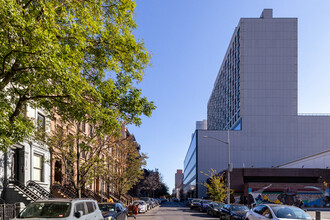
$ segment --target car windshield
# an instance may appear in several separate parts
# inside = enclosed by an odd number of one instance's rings
[[[71,207],[71,203],[67,202],[56,202],[52,201],[54,202],[35,202],[30,204],[19,214],[18,218],[61,218],[68,217],[70,213]]]
[[[220,203],[213,203],[213,206],[216,208],[221,208],[222,206],[221,207]]]
[[[106,212],[115,212],[115,204],[99,204],[99,207],[101,211]]]
[[[276,207],[271,207],[276,217],[280,218],[297,219],[311,219],[311,218],[307,213],[300,209],[295,207],[291,207],[275,206]]]
[[[248,207],[240,205],[236,205],[232,206],[232,211],[249,211]]]
[[[135,201],[134,200],[133,205],[139,204],[140,205],[145,205],[146,203],[145,202],[140,200],[141,201]]]

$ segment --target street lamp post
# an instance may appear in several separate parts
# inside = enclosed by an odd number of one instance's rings
[[[213,139],[228,145],[228,161],[227,178],[227,203],[230,204],[230,173],[231,169],[230,156],[230,141],[229,130],[227,130],[227,133],[228,137],[227,142],[214,137],[204,136],[202,137],[204,138],[208,138]]]

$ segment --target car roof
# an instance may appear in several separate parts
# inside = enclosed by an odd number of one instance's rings
[[[262,204],[264,205],[268,205],[270,207],[293,207],[293,206],[280,204]],[[297,208],[298,207],[296,207],[296,208]],[[294,206],[294,207],[295,207],[295,206]]]
[[[92,201],[96,202],[95,200],[88,198],[76,198],[72,199],[58,198],[50,198],[46,200],[37,200],[33,202],[68,202],[83,201]]]

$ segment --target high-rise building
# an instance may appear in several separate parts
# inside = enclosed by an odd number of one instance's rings
[[[207,107],[207,130],[196,130],[191,141],[184,163],[184,191],[198,197],[204,197],[206,192],[205,188],[201,183],[205,181],[207,177],[200,173],[215,169],[219,171],[227,169],[228,163],[228,141],[230,145],[230,159],[235,168],[250,167],[271,167],[330,149],[330,125],[330,116],[302,115],[297,112],[297,18],[274,18],[272,9],[265,9],[259,18],[241,18],[233,34],[216,79]]]
[[[203,121],[196,121],[196,130],[207,130],[207,120],[204,119]]]
[[[183,188],[183,180],[184,176],[183,171],[182,169],[178,169],[175,175],[175,190],[176,198],[181,199],[180,197],[180,193]]]

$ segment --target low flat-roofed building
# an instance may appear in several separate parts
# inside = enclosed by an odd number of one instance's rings
[[[293,168],[235,168],[231,173],[231,188],[234,192],[235,199],[239,202],[243,199],[242,195],[246,197],[251,193],[258,203],[285,203],[292,205],[299,200],[303,201],[305,206],[314,207],[329,206],[328,195],[329,197],[329,187],[327,183],[330,183],[330,169]],[[221,172],[224,176],[227,171],[225,170]]]

